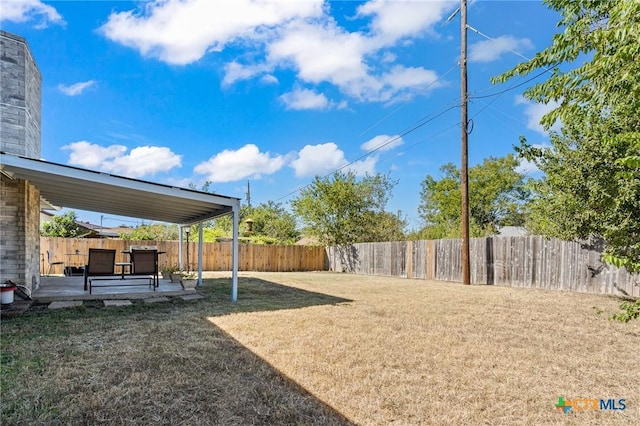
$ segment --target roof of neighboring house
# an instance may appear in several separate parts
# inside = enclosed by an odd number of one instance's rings
[[[88,230],[91,235],[86,235],[84,236],[107,237],[112,238],[116,238],[120,236],[119,228],[110,228],[102,227],[99,225],[92,224],[88,222],[76,221],[75,222],[77,225]]]
[[[505,227],[498,228],[497,235],[502,236],[524,236],[529,235],[529,234],[528,230],[524,227],[516,226],[503,226]]]
[[[42,198],[53,205],[72,208],[184,225],[192,224],[232,213],[234,208],[238,209],[241,201],[237,198],[129,178],[10,154],[0,151],[0,172],[10,178],[27,180],[37,187]]]

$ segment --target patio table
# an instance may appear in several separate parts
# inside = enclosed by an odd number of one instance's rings
[[[77,251],[74,253],[65,253],[68,259],[65,265],[64,270],[64,275],[67,276],[82,275],[84,267],[86,263],[86,254]]]

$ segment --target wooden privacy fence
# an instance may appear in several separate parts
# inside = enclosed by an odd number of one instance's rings
[[[85,263],[89,248],[116,249],[116,262],[128,262],[128,254],[122,252],[129,251],[130,245],[149,246],[156,246],[158,250],[166,253],[159,255],[160,267],[167,265],[179,265],[179,241],[130,241],[114,239],[97,239],[57,238],[41,237],[40,242],[41,262],[40,269],[42,274],[47,273],[49,266],[47,258],[47,250],[51,251],[54,261],[63,261],[65,265],[81,265]],[[309,246],[239,244],[239,257],[238,269],[246,271],[279,272],[302,271],[327,270],[326,252],[324,247]],[[210,271],[230,271],[232,264],[232,242],[221,242],[219,243],[203,243],[203,270]],[[189,261],[192,270],[197,267],[198,242],[189,242]],[[186,268],[186,243],[183,243],[183,261]],[[62,266],[56,266],[53,271],[57,273],[62,273]]]
[[[600,247],[577,242],[570,242],[536,236],[518,236],[510,237],[470,238],[470,270],[472,283],[561,290],[633,297],[640,297],[640,274],[631,274],[625,269],[603,264],[600,259],[602,251]],[[395,242],[363,243],[339,247],[327,247],[329,270],[368,275],[378,275],[462,282],[461,249],[462,241],[457,239]]]

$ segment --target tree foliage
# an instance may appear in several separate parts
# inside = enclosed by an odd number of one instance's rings
[[[179,239],[179,231],[177,225],[157,224],[150,225],[144,225],[134,228],[130,231],[121,233],[120,236],[123,240],[133,241],[140,240],[149,240],[162,241],[175,240]]]
[[[247,208],[245,212],[246,219],[250,218],[253,222],[252,228],[253,230],[252,236],[261,236],[273,239],[275,242],[283,244],[294,244],[299,238],[299,234],[295,217],[290,213],[280,204],[272,201],[268,201],[255,207]]]
[[[538,53],[534,58],[497,77],[494,81],[504,81],[518,75],[526,75],[540,68],[551,69],[547,80],[531,87],[523,94],[529,99],[541,103],[558,102],[559,106],[543,117],[542,123],[548,130],[559,118],[563,129],[558,133],[551,132],[551,149],[536,149],[523,140],[518,150],[522,156],[534,162],[544,173],[544,177],[535,187],[537,197],[533,204],[530,224],[537,232],[565,239],[586,238],[593,234],[603,237],[607,245],[606,261],[640,271],[640,126],[640,13],[640,1],[595,1],[545,0],[546,5],[562,14],[559,24],[565,31],[554,36],[551,46]]]
[[[293,244],[298,240],[299,234],[295,217],[280,204],[272,201],[268,201],[255,207],[241,206],[239,218],[240,222],[239,235],[248,238],[250,243],[263,244]],[[227,215],[206,223],[204,231],[206,241],[213,241],[219,237],[230,237],[232,234],[232,215]],[[247,219],[252,219],[252,232],[248,233]]]
[[[255,207],[245,205],[240,207],[239,218],[240,224],[239,235],[247,238],[250,243],[263,244],[292,244],[296,242],[299,236],[295,217],[280,204],[272,201],[268,201]],[[233,229],[232,215],[227,215],[203,223],[203,236],[205,241],[215,241],[218,237],[231,237]],[[188,186],[192,189],[207,192],[213,192],[212,182],[206,181],[199,190],[193,182]],[[247,218],[253,221],[251,233],[247,233]],[[193,241],[197,241],[197,226],[192,226]]]
[[[401,217],[385,212],[385,207],[391,195],[392,190],[396,183],[386,175],[379,174],[366,176],[358,179],[354,172],[337,172],[326,178],[316,177],[312,183],[301,191],[299,196],[292,201],[292,209],[306,226],[306,234],[317,238],[322,245],[340,245],[359,242],[398,239],[403,237],[406,223]]]
[[[524,176],[516,171],[518,162],[514,156],[510,154],[500,158],[488,157],[484,162],[469,169],[469,190],[470,236],[483,236],[495,233],[497,227],[509,225],[516,226],[522,225],[524,221],[524,207],[529,197],[524,180]],[[459,238],[461,234],[461,179],[459,170],[452,162],[440,167],[442,176],[439,180],[428,174],[422,183],[421,198],[418,211],[425,224],[424,228],[418,233],[418,237],[427,239],[450,238]]]
[[[49,237],[63,237],[68,238],[79,237],[86,231],[76,223],[77,217],[75,211],[69,211],[61,215],[54,216],[52,221],[43,222],[42,226],[41,235]]]

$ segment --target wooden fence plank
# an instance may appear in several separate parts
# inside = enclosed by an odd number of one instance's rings
[[[631,274],[626,270],[603,264],[600,258],[601,249],[584,243],[563,241],[536,236],[496,237],[470,239],[472,284],[487,284],[625,296],[640,297],[640,274]],[[461,239],[459,239],[401,242],[361,243],[351,246],[349,265],[345,265],[335,246],[327,248],[326,253],[330,270],[342,270],[358,274],[380,275],[461,282]]]
[[[640,274],[631,274],[626,270],[603,264],[600,258],[601,248],[586,244],[549,239],[539,236],[507,237],[474,238],[470,242],[472,283],[477,284],[493,284],[636,297],[640,297]],[[329,270],[369,275],[382,275],[461,282],[461,239],[399,242],[364,243],[341,247],[287,246],[239,244],[239,270],[271,272]],[[132,241],[100,239],[54,238],[42,237],[40,241],[41,273],[47,273],[46,251],[51,250],[56,260],[79,264],[87,261],[80,256],[70,256],[76,253],[86,254],[91,247],[116,249],[116,261],[128,261],[127,255],[123,253],[132,245],[156,246],[166,254],[160,256],[160,266],[178,264],[179,241]],[[209,271],[230,271],[232,263],[232,242],[203,243],[203,269]],[[190,263],[196,267],[198,242],[189,242]]]
[[[131,245],[154,246],[165,253],[159,256],[159,266],[178,265],[179,241],[130,241],[111,239],[46,238],[42,236],[40,240],[41,264],[42,274],[46,273],[49,265],[46,260],[46,251],[51,250],[57,260],[63,261],[67,264],[85,264],[89,248],[95,248],[116,249],[116,262],[128,261],[128,255],[122,252],[128,251]],[[239,249],[239,270],[275,272],[296,271],[327,270],[325,247],[306,246],[288,246],[240,244]],[[203,243],[203,270],[212,271],[231,271],[232,259],[232,242],[222,242],[220,243]],[[189,242],[190,262],[193,270],[197,264],[198,242]],[[86,256],[70,256],[77,251]],[[186,243],[184,243],[185,251],[182,256],[186,256]]]

